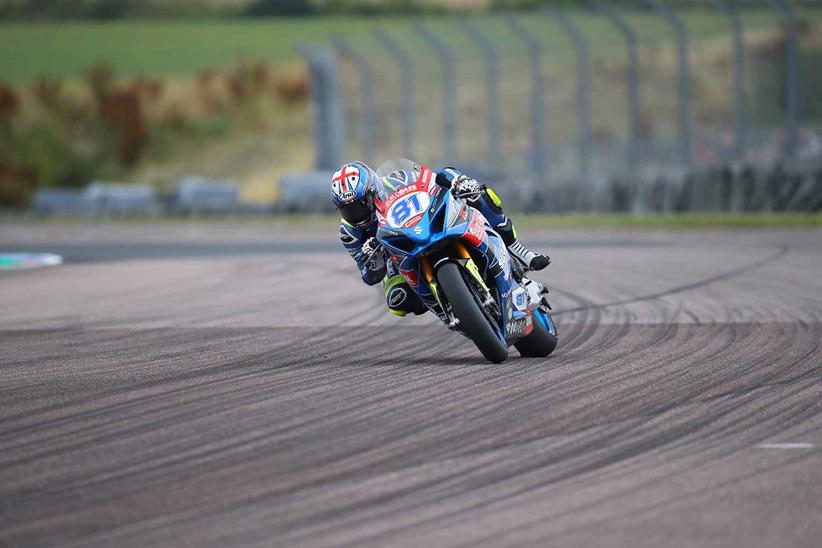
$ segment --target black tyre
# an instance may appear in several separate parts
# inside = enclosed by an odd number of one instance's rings
[[[461,329],[475,344],[486,359],[493,363],[501,363],[508,358],[508,349],[506,344],[499,340],[489,318],[484,313],[463,277],[460,268],[454,263],[446,263],[438,269],[436,276],[442,291],[460,322]]]
[[[525,338],[514,345],[522,357],[545,357],[551,354],[557,345],[558,339],[555,326],[549,313],[541,309],[534,312],[533,323],[534,327],[531,333]],[[541,314],[544,317],[537,317]]]

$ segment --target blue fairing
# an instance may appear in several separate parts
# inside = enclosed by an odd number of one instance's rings
[[[507,261],[496,268],[499,257],[509,257],[504,244],[498,234],[486,223],[485,230],[486,236],[478,246],[471,246],[468,240],[464,237],[469,228],[472,216],[479,214],[452,197],[449,189],[439,188],[418,223],[411,227],[394,229],[383,226],[378,229],[377,237],[390,253],[398,258],[400,271],[414,272],[419,282],[415,289],[423,301],[430,307],[436,306],[437,302],[430,288],[421,275],[418,258],[427,250],[446,239],[458,239],[467,246],[472,247],[485,259],[479,266],[487,276],[489,268],[498,270],[495,280],[500,300],[499,304],[502,311],[503,326],[497,331],[502,340],[508,337],[506,327],[508,320],[522,318],[525,314],[511,307],[511,293],[516,286]],[[465,215],[460,217],[460,210],[465,210]]]
[[[534,312],[533,316],[543,325],[550,334],[556,335],[556,329],[550,316],[542,310],[539,309]]]

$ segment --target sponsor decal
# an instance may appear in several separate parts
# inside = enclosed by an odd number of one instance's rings
[[[409,184],[393,192],[382,205],[384,209],[390,209],[393,204],[401,198],[406,195],[413,192],[423,192],[428,193],[431,189],[429,184],[432,180],[432,171],[423,165],[417,181],[413,184]],[[433,188],[437,189],[438,188],[435,184]]]
[[[472,246],[477,247],[486,239],[485,228],[485,217],[480,213],[475,211],[472,217],[467,231],[463,236]]]
[[[380,227],[380,228],[377,234],[378,239],[383,238],[401,236],[401,233],[386,227]]]
[[[415,192],[420,190],[417,184],[408,185],[397,190],[390,195],[386,201],[384,205],[387,209],[392,205],[400,198],[411,192]]]
[[[397,287],[392,289],[389,297],[389,307],[395,308],[401,305],[405,301],[407,297],[407,293],[405,289],[401,287]]]
[[[511,269],[510,264],[510,258],[507,249],[501,241],[494,238],[492,238],[494,251],[495,256],[502,271],[503,277],[505,280],[509,280],[509,273]]]
[[[418,278],[416,272],[409,270],[402,270],[401,268],[400,272],[410,286],[416,288],[418,285]]]
[[[513,292],[513,296],[514,306],[519,310],[524,312],[527,308],[527,294],[523,288],[518,288]]]
[[[528,325],[528,317],[520,319],[514,320],[509,323],[507,331],[509,337],[520,337],[525,336],[527,331]]]

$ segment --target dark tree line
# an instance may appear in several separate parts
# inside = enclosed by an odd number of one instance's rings
[[[369,15],[442,13],[448,11],[445,6],[423,0],[252,0],[244,4],[222,4],[205,1],[178,2],[171,0],[0,0],[0,19],[53,20],[85,19],[92,20],[113,20],[131,18],[162,18],[230,16],[239,17],[302,16],[333,14]],[[514,9],[535,7],[549,0],[490,0],[491,9]],[[573,0],[551,0],[550,1],[573,5]]]

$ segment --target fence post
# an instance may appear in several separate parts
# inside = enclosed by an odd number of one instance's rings
[[[323,50],[318,50],[308,45],[300,43],[295,47],[308,63],[311,80],[312,128],[316,154],[315,167],[319,170],[333,170],[341,163],[344,129],[339,94],[339,79],[338,68],[335,55]]]
[[[531,168],[536,180],[545,179],[546,175],[546,169],[544,129],[544,105],[545,85],[542,67],[542,48],[539,40],[514,14],[510,14],[504,18],[509,27],[524,41],[528,48],[531,63],[532,83],[531,108],[531,137],[532,141],[531,162]]]
[[[574,44],[576,49],[577,77],[577,114],[578,136],[578,175],[582,184],[588,184],[591,180],[590,162],[591,158],[591,126],[590,97],[590,51],[588,41],[584,34],[573,24],[566,14],[550,4],[546,4],[546,11],[569,37]]]
[[[415,132],[414,123],[414,66],[410,56],[396,41],[387,34],[379,29],[375,29],[371,32],[375,38],[385,49],[391,55],[397,60],[401,73],[402,128],[404,153],[407,158],[414,158],[414,136]]]
[[[673,28],[676,35],[677,51],[677,84],[678,106],[678,136],[681,162],[689,171],[692,167],[693,161],[690,104],[690,70],[688,54],[689,39],[686,27],[681,20],[669,7],[658,0],[646,0],[647,4],[660,14]]]
[[[457,23],[466,35],[478,45],[482,53],[486,66],[486,99],[487,103],[486,114],[487,161],[492,164],[498,164],[500,160],[501,111],[500,74],[499,56],[497,48],[493,41],[483,34],[478,27],[466,19],[460,18]]]
[[[799,141],[798,134],[798,122],[800,94],[799,85],[799,67],[800,63],[798,51],[798,31],[796,18],[792,8],[783,0],[770,0],[772,5],[784,17],[786,25],[786,69],[785,94],[787,121],[787,130],[785,146],[785,153],[788,158],[792,158],[796,156]]]
[[[608,18],[612,24],[623,36],[626,42],[628,66],[628,103],[629,125],[628,169],[632,174],[637,167],[639,156],[640,95],[639,88],[639,66],[637,50],[638,39],[634,30],[617,11],[614,7],[600,0],[596,0],[595,5],[597,10]]]
[[[729,6],[726,0],[711,0],[712,5],[730,20],[733,33],[734,57],[734,82],[733,86],[734,102],[734,160],[742,160],[745,154],[747,125],[746,118],[745,81],[744,34],[741,21],[735,9]]]
[[[414,26],[415,31],[435,49],[441,61],[443,73],[443,115],[444,119],[443,130],[443,148],[446,162],[455,162],[457,158],[457,92],[456,69],[456,57],[452,48],[424,23],[418,21]]]
[[[332,42],[339,52],[348,57],[357,67],[360,73],[362,84],[362,120],[363,142],[363,160],[369,162],[374,160],[375,150],[375,131],[376,123],[374,97],[374,81],[372,69],[365,57],[361,55],[341,36],[333,36]]]

